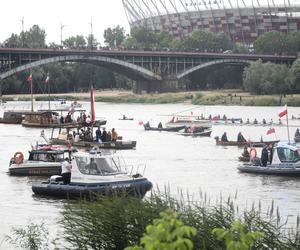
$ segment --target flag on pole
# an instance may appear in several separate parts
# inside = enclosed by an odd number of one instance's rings
[[[94,94],[94,90],[92,85],[91,87],[91,127],[93,127],[95,120],[95,108],[94,101],[95,103]]]
[[[27,81],[32,81],[32,73],[29,73],[31,74],[27,77]]]
[[[47,76],[45,80],[45,84],[48,84],[50,82],[50,78],[48,73]]]
[[[278,114],[278,115],[280,118],[288,114],[287,107],[287,105],[285,105],[285,106],[281,108]]]
[[[269,135],[273,133],[275,133],[275,128],[270,128],[268,129],[266,134]]]

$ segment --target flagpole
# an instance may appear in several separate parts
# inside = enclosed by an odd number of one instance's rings
[[[287,126],[288,140],[289,145],[290,143],[290,138],[289,129],[288,116],[288,111],[286,115]]]
[[[34,110],[33,105],[33,83],[32,70],[30,72],[31,77],[30,82],[31,96],[31,112],[35,111]]]
[[[48,102],[49,112],[50,110],[50,85],[49,78],[49,74],[48,72],[47,78],[48,92]]]

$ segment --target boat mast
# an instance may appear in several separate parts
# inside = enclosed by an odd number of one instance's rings
[[[49,112],[51,110],[50,105],[50,84],[49,80],[50,82],[49,73],[48,71],[47,76],[45,82],[48,86],[48,106]]]

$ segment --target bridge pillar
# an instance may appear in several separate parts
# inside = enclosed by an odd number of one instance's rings
[[[164,79],[162,80],[142,81],[138,81],[135,83],[133,88],[133,92],[137,94],[150,93],[157,93],[170,92],[174,92],[177,90],[178,86],[178,80],[176,79]]]

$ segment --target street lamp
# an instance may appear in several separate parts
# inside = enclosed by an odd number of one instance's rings
[[[63,28],[65,27],[61,22],[60,27],[60,34],[61,46],[63,49],[62,35]]]
[[[90,24],[91,31],[90,36],[90,41],[91,45],[90,43],[91,49],[92,51],[93,47],[93,24],[92,19],[91,17],[91,22],[87,24]]]
[[[24,15],[20,20],[20,21],[22,25],[22,47],[24,47]]]

